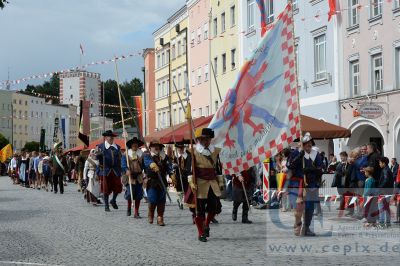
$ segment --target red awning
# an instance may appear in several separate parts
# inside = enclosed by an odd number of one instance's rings
[[[186,142],[190,140],[190,131],[191,129],[187,123],[184,124],[180,126],[176,126],[174,131],[171,130],[168,134],[164,134],[160,139],[160,142],[164,144],[172,144],[175,142]],[[193,120],[193,124],[194,128],[196,128],[204,126],[209,126],[207,125],[211,122],[213,115],[206,117],[201,117],[194,119]]]
[[[345,138],[349,138],[351,135],[351,131],[348,129],[320,120],[305,115],[301,115],[301,123],[303,134],[310,131],[311,136],[315,139],[326,139]]]
[[[96,146],[104,142],[104,140],[105,139],[101,138],[100,139],[90,142],[88,147],[84,147],[84,145],[81,145],[73,148],[66,151],[64,152],[67,153],[72,152],[72,153],[84,150],[89,150],[95,148],[96,148]],[[120,146],[122,150],[125,150],[125,143],[124,139],[121,139],[115,138],[113,142]]]

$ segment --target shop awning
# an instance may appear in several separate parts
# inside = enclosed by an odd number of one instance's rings
[[[188,142],[190,139],[190,131],[191,129],[187,123],[185,123],[185,124],[178,127],[175,127],[175,130],[170,132],[162,137],[160,138],[160,142],[164,144],[172,144],[175,142]],[[194,128],[196,128],[204,126],[206,127],[211,122],[213,115],[206,117],[198,117],[200,118],[193,119],[193,124]]]
[[[65,153],[69,153],[69,152],[73,153],[78,152],[85,150],[89,150],[95,148],[96,148],[96,146],[104,142],[104,140],[105,139],[101,138],[100,139],[90,142],[88,147],[84,147],[84,145],[81,145],[65,151]],[[123,139],[114,138],[114,143],[115,143],[120,146],[122,150],[125,150],[125,143]]]
[[[311,136],[315,139],[326,139],[345,138],[349,138],[351,135],[351,131],[348,129],[320,120],[305,115],[301,115],[301,126],[303,134],[310,131]]]

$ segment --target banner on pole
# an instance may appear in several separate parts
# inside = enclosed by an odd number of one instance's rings
[[[296,66],[295,59],[292,12],[291,6],[289,3],[283,12],[279,15],[269,31],[265,35],[249,60],[244,64],[234,85],[228,92],[224,101],[209,125],[215,132],[214,144],[221,149],[220,158],[225,174],[236,174],[251,167],[276,154],[300,136],[300,123],[297,89]]]
[[[269,169],[270,163],[269,159],[266,159],[263,163],[263,198],[264,202],[267,202],[269,199]]]

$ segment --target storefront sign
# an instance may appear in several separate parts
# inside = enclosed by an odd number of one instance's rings
[[[383,108],[379,105],[373,104],[365,104],[361,106],[360,106],[359,110],[360,116],[361,116],[368,119],[374,119],[378,118],[382,116],[384,112]]]

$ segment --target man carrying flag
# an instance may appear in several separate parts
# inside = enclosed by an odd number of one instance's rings
[[[195,132],[195,137],[197,141],[194,151],[195,163],[194,168],[196,180],[193,180],[193,176],[188,176],[188,182],[192,190],[197,197],[197,211],[195,221],[198,231],[198,240],[205,243],[210,235],[210,223],[214,218],[216,214],[220,213],[220,205],[219,198],[224,187],[224,177],[219,172],[219,161],[218,156],[220,152],[220,148],[216,148],[210,143],[214,136],[214,130],[207,128],[198,128]],[[206,218],[206,212],[208,213]]]

